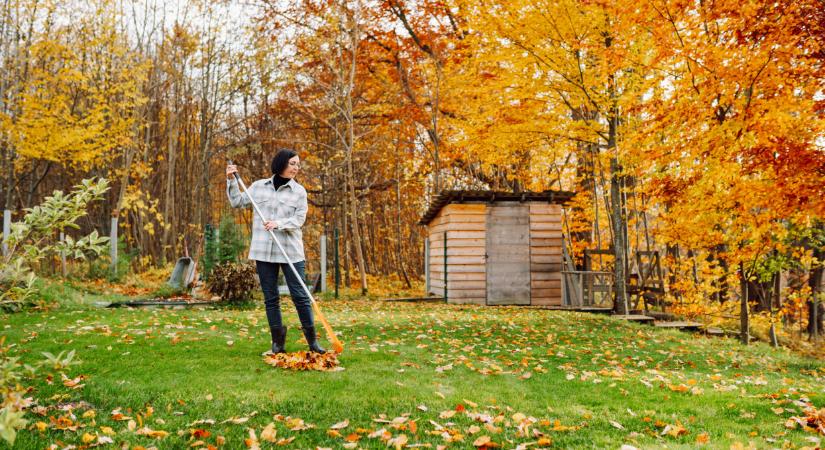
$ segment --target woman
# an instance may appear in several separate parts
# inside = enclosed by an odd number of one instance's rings
[[[254,260],[264,296],[265,308],[272,339],[271,354],[284,353],[287,329],[282,322],[279,298],[278,281],[279,270],[283,271],[293,302],[298,313],[304,335],[311,351],[318,353],[327,352],[318,345],[311,305],[311,300],[288,265],[287,256],[302,278],[304,278],[305,262],[301,227],[304,223],[308,209],[306,189],[294,180],[300,169],[300,158],[294,150],[280,149],[271,162],[272,177],[255,181],[249,187],[246,194],[241,194],[234,174],[238,172],[236,166],[229,164],[226,169],[227,181],[227,193],[232,207],[242,207],[251,205],[250,196],[255,200],[266,220],[262,221],[257,214],[253,215],[252,239],[248,258]],[[270,236],[268,230],[272,229],[287,254],[282,253]]]

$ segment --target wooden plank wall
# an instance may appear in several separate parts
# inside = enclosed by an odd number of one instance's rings
[[[445,206],[429,225],[430,251],[431,294],[443,295],[444,281],[444,232],[447,231],[448,299],[449,303],[465,303],[484,304],[486,300],[486,269],[485,265],[486,237],[486,204],[450,204]]]
[[[530,203],[530,212],[531,279],[532,305],[553,305],[560,306],[562,302],[562,294],[561,290],[562,276],[561,271],[563,266],[562,253],[563,238],[562,231],[561,206],[556,204],[536,203]]]
[[[444,284],[443,281],[443,234],[446,229],[447,218],[443,208],[439,213],[428,225],[429,253],[430,283],[430,289],[429,294],[442,296]]]

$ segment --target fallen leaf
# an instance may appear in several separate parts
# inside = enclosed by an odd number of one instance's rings
[[[193,438],[198,439],[203,439],[207,438],[212,435],[210,434],[212,433],[207,430],[203,429],[192,429],[190,433]]]
[[[456,410],[444,410],[446,411],[442,411],[439,415],[439,418],[443,419],[447,419],[451,418],[456,414]]]
[[[246,422],[251,418],[248,417],[232,417],[221,422],[221,424],[227,423],[238,424],[242,424]]]
[[[144,427],[136,431],[136,434],[141,435],[147,436],[152,438],[161,439],[166,437],[170,434],[168,432],[160,430],[152,430],[148,427]]]
[[[667,424],[661,433],[663,435],[667,435],[671,436],[675,438],[688,433],[687,429],[683,427],[678,421],[676,424]]]
[[[249,436],[244,442],[247,448],[251,450],[260,450],[260,444],[258,440],[256,435],[255,430],[250,428],[249,431]]]
[[[345,441],[350,442],[357,442],[359,439],[360,441],[360,435],[359,435],[356,433],[351,433],[344,438]]]
[[[339,430],[345,428],[349,425],[349,420],[345,420],[340,422],[339,422],[330,426],[330,429],[337,430]]]
[[[407,436],[404,434],[403,434],[391,439],[387,442],[387,446],[391,446],[398,450],[399,450],[407,444],[408,440]]]
[[[277,431],[274,423],[269,423],[261,432],[261,439],[268,442],[276,442]]]
[[[63,385],[72,389],[79,389],[86,386],[80,382],[85,379],[85,376],[81,375],[72,379],[68,378],[65,374],[61,373]]]
[[[618,429],[624,429],[624,426],[616,421],[610,420],[609,423],[614,427]]]

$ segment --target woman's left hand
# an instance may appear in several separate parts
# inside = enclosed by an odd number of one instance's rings
[[[264,226],[265,230],[269,231],[270,230],[279,228],[280,224],[276,221],[266,221],[265,223],[264,221]]]

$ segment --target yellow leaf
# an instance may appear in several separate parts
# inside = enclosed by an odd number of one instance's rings
[[[675,438],[688,433],[687,429],[682,426],[678,421],[676,424],[667,424],[661,434],[663,435],[667,435],[671,436]]]
[[[261,439],[270,442],[276,442],[277,431],[274,423],[270,423],[261,431]]]
[[[160,430],[152,430],[147,427],[145,427],[138,430],[135,434],[147,436],[152,438],[161,439],[166,437],[170,434],[168,432]]]
[[[491,438],[487,435],[483,435],[478,438],[473,442],[473,446],[478,447],[480,447],[485,446],[491,442]]]
[[[445,410],[440,413],[439,416],[442,419],[447,419],[451,418],[456,414],[456,410]]]

